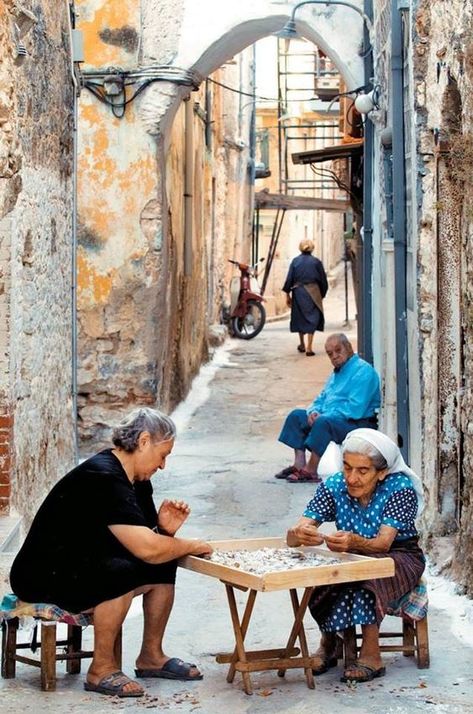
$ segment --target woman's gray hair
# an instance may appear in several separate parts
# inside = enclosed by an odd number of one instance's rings
[[[361,454],[369,457],[372,461],[374,467],[378,472],[389,467],[385,458],[377,448],[363,438],[356,436],[351,436],[348,434],[342,445],[342,454],[349,453]]]
[[[134,410],[123,419],[119,423],[112,433],[112,440],[114,445],[130,453],[136,450],[141,432],[148,432],[154,442],[164,442],[175,438],[176,432],[176,428],[174,423],[170,417],[157,410],[147,407],[142,407]]]

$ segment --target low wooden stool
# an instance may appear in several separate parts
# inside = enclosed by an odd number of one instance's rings
[[[380,644],[381,653],[386,652],[402,652],[405,657],[415,656],[418,669],[425,669],[430,667],[430,659],[428,633],[428,624],[427,615],[425,617],[417,621],[413,621],[402,617],[402,630],[395,632],[380,632],[379,636],[380,640],[393,639],[402,640],[397,644]],[[357,633],[354,625],[344,631],[344,662],[346,668],[355,659],[360,647],[357,640],[361,640],[361,633]]]
[[[2,620],[2,648],[1,673],[3,678],[16,678],[16,663],[19,662],[39,668],[41,672],[41,690],[46,691],[54,691],[56,687],[56,662],[66,660],[66,671],[71,674],[81,673],[81,659],[93,657],[93,651],[83,651],[82,646],[82,625],[67,624],[67,639],[57,640],[57,624],[62,620],[50,620],[38,617],[36,627],[40,627],[40,641],[34,646],[29,643],[18,643],[17,638],[19,622],[18,616]],[[122,631],[120,630],[115,643],[115,656],[121,670],[122,654]],[[34,652],[37,647],[40,651],[39,659],[22,655],[21,650],[30,649]],[[62,652],[56,652],[59,647],[63,648]],[[89,624],[93,624],[92,620]]]

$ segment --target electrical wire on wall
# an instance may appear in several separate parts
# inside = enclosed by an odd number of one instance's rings
[[[82,86],[89,91],[102,103],[109,107],[115,117],[122,118],[125,114],[127,106],[131,103],[148,87],[157,82],[169,82],[197,90],[201,82],[202,78],[192,71],[169,66],[158,66],[139,71],[128,71],[112,68],[105,72],[82,72]]]

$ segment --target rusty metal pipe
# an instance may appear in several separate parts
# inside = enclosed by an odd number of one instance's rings
[[[185,100],[185,155],[184,178],[184,275],[189,277],[192,273],[193,255],[193,213],[194,209],[193,198],[194,176],[194,147],[193,124],[193,103],[190,96]]]

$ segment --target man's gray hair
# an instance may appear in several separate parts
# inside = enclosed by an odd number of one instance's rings
[[[372,461],[374,467],[378,472],[388,467],[386,459],[376,447],[361,437],[355,436],[351,436],[348,434],[343,443],[342,448],[342,454],[345,454],[346,452],[364,455],[369,457]]]
[[[334,333],[329,335],[328,335],[325,342],[326,344],[330,341],[336,341],[344,346],[353,350],[352,344],[348,338],[344,333]]]
[[[112,433],[112,440],[114,445],[129,453],[133,452],[137,449],[140,434],[144,432],[149,432],[151,439],[155,442],[167,441],[175,438],[176,432],[176,428],[174,423],[170,417],[159,411],[148,407],[142,407],[134,410],[119,422],[119,423]]]

